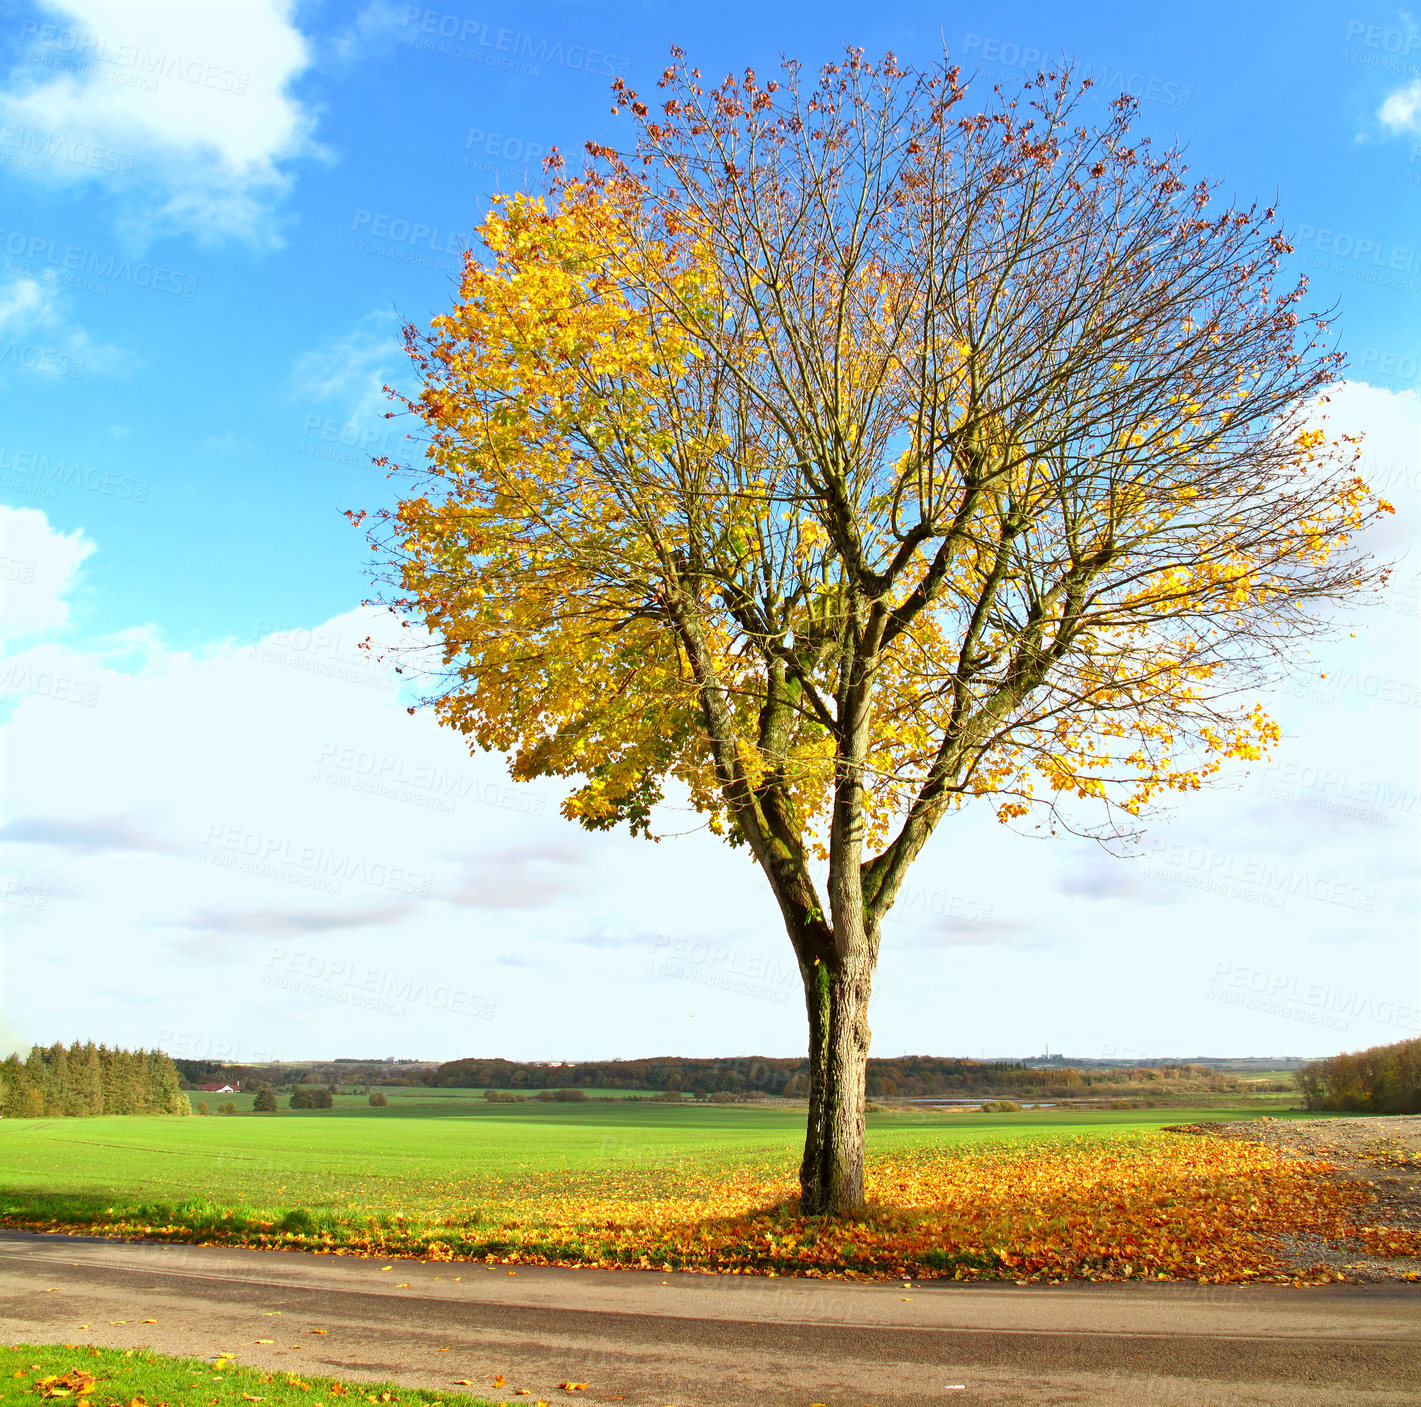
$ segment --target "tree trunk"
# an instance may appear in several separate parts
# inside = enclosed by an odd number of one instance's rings
[[[870,1037],[867,1016],[873,968],[866,952],[849,957],[832,970],[821,962],[803,970],[810,1038],[810,1090],[806,1140],[801,1172],[801,1211],[807,1215],[853,1216],[863,1208],[864,1114],[866,1066]]]

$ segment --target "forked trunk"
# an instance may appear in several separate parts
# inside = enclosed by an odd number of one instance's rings
[[[809,1110],[804,1158],[801,1167],[801,1210],[806,1215],[855,1216],[864,1204],[864,1113],[866,1066],[870,1037],[867,1017],[872,973],[867,954],[850,958],[832,970],[821,962],[803,970],[810,1038]]]

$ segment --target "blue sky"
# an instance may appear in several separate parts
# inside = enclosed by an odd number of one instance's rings
[[[1370,469],[1401,511],[1378,549],[1403,556],[1396,595],[1330,656],[1333,693],[1314,681],[1278,705],[1291,733],[1272,770],[1175,809],[1134,861],[1113,861],[1073,842],[1034,847],[972,817],[933,848],[886,951],[875,1048],[955,1052],[1314,1053],[1416,1033],[1416,618],[1411,544],[1421,500],[1421,26],[1388,5],[391,5],[66,4],[11,9],[0,34],[0,476],[7,600],[2,1039],[84,1036],[253,1054],[580,1055],[798,1050],[803,1024],[772,907],[747,864],[703,836],[659,847],[578,833],[556,819],[556,790],[505,793],[496,759],[464,760],[455,742],[405,714],[391,680],[361,657],[364,544],[340,510],[384,503],[391,489],[367,456],[401,447],[379,386],[410,383],[398,345],[398,318],[424,323],[449,303],[458,247],[495,192],[539,180],[537,153],[620,139],[607,88],[613,74],[650,90],[673,42],[711,74],[795,56],[814,66],[850,43],[926,62],[943,48],[984,86],[1068,53],[1097,78],[1098,112],[1122,87],[1140,97],[1139,131],[1187,146],[1192,169],[1243,202],[1279,203],[1318,306],[1336,304],[1353,383],[1337,404],[1347,426],[1368,432]]]

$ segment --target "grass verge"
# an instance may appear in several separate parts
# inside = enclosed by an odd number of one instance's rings
[[[371,1402],[407,1407],[425,1404],[447,1404],[451,1407],[494,1407],[485,1400],[458,1393],[405,1387],[387,1383],[345,1382],[317,1376],[267,1372],[238,1366],[225,1357],[216,1360],[158,1355],[142,1350],[101,1349],[82,1345],[20,1345],[0,1348],[0,1403],[68,1402],[80,1407],[236,1407],[259,1401],[270,1407],[320,1407]]]

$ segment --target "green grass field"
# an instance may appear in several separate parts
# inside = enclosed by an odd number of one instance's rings
[[[863,1220],[823,1223],[800,1217],[794,1200],[805,1109],[789,1101],[740,1104],[628,1102],[490,1104],[474,1091],[391,1090],[385,1109],[348,1096],[334,1110],[234,1116],[0,1120],[0,1222],[36,1229],[368,1254],[592,1265],[666,1265],[765,1273],[1140,1274],[1139,1239],[1165,1235],[1151,1273],[1196,1272],[1195,1231],[1169,1210],[1187,1203],[1210,1225],[1248,1227],[1262,1198],[1309,1208],[1295,1174],[1264,1167],[1274,1155],[1160,1130],[1164,1125],[1258,1115],[1254,1109],[1023,1110],[1015,1113],[913,1110],[869,1114],[870,1205]],[[1216,1271],[1229,1276],[1254,1273],[1234,1252],[1231,1232]],[[1035,1257],[1025,1272],[1013,1246]]]
[[[722,1105],[607,1102],[491,1104],[472,1091],[390,1089],[387,1108],[370,1108],[362,1096],[339,1096],[334,1110],[187,1118],[139,1117],[0,1121],[0,1205],[11,1217],[54,1197],[119,1207],[193,1200],[252,1209],[297,1208],[443,1214],[472,1206],[496,1189],[555,1172],[580,1178],[604,1172],[794,1166],[803,1140],[804,1106],[778,1102]],[[1256,1116],[1256,1111],[1218,1109],[1028,1110],[1013,1114],[919,1111],[869,1115],[869,1151],[1147,1130],[1175,1123]],[[239,1109],[250,1109],[251,1095],[230,1096]]]

